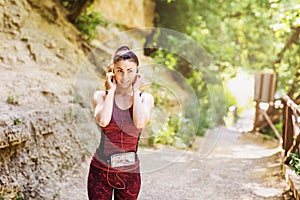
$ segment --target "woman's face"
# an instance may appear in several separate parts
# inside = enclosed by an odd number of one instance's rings
[[[118,85],[124,88],[126,88],[132,85],[132,84],[135,80],[137,72],[138,67],[136,63],[129,60],[120,60],[120,61],[114,64],[114,70],[115,78],[117,82]]]

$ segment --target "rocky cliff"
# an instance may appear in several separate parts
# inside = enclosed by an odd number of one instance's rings
[[[82,34],[70,23],[66,19],[63,9],[54,1],[18,0],[0,0],[0,76],[0,199],[70,199],[70,195],[79,199],[85,199],[86,178],[90,156],[98,144],[99,132],[91,116],[91,95],[99,83],[96,65],[103,66],[109,62],[111,52],[114,47],[101,46],[92,51],[90,46],[83,38]],[[129,27],[138,27],[150,24],[153,18],[146,19],[147,3],[153,10],[153,5],[147,1],[134,1],[143,4],[144,12],[143,17],[136,21],[132,15],[130,20],[123,22]],[[115,27],[110,30],[99,27],[98,39],[104,38],[112,31],[116,34],[119,30]],[[113,4],[109,1],[100,1],[98,10]],[[107,15],[107,19],[118,20],[117,18],[112,19]],[[86,85],[83,89],[77,85]],[[132,7],[133,3],[125,2]],[[138,46],[142,46],[141,42],[137,42]],[[119,9],[113,11],[119,13]],[[120,44],[115,42],[115,46]]]
[[[126,27],[131,29],[133,28],[137,28],[152,27],[153,25],[155,3],[151,0],[122,0],[122,2],[118,1],[102,0],[100,1],[96,1],[93,7],[100,12],[103,18],[107,20],[112,22],[121,24]]]
[[[68,181],[74,176],[75,183],[80,181],[79,166],[89,157],[79,138],[76,128],[73,107],[79,107],[81,111],[85,109],[74,103],[72,86],[80,64],[85,58],[85,43],[81,41],[81,35],[73,25],[67,22],[59,7],[51,1],[2,0],[0,4],[0,27],[1,33],[0,72],[1,76],[0,83],[0,161],[0,197],[6,199],[52,199],[61,192],[68,193],[65,189],[69,185]],[[81,120],[87,121],[89,117]]]

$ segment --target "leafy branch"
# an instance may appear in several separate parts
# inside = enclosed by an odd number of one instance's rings
[[[281,51],[277,54],[277,58],[273,64],[274,68],[275,68],[275,65],[280,63],[282,61],[284,54],[291,46],[291,45],[295,43],[299,37],[300,33],[300,26],[296,28],[294,33],[291,36]],[[277,70],[273,70],[275,71]]]
[[[296,174],[299,175],[300,175],[300,166],[299,162],[300,160],[297,153],[292,153],[290,154],[291,158],[291,159],[289,163],[295,171]]]

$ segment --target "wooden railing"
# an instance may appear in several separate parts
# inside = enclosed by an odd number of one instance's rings
[[[294,198],[298,200],[300,199],[300,181],[299,176],[290,164],[291,158],[292,153],[297,153],[299,159],[300,145],[299,147],[300,141],[300,124],[299,126],[300,121],[299,116],[300,118],[300,109],[297,104],[296,104],[286,95],[283,99],[283,105],[284,105],[282,114],[282,131],[283,141],[282,146],[284,155],[283,156],[283,171],[285,178],[289,185],[290,190],[293,194]]]
[[[297,104],[294,103],[288,96],[284,96],[283,98],[283,102],[284,108],[283,106],[282,130],[283,144],[282,142],[284,154],[283,164],[284,163],[288,165],[291,159],[290,153],[298,153],[298,158],[299,156],[300,148],[299,143],[300,145],[300,124],[299,126],[300,120],[300,109]]]

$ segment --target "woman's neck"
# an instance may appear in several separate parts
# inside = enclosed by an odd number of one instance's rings
[[[125,96],[132,96],[132,91],[133,93],[132,87],[124,88],[122,88],[117,85],[115,93],[116,95]]]

